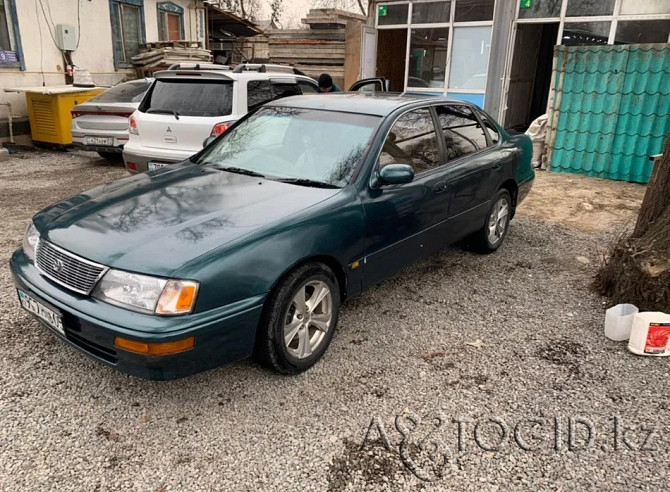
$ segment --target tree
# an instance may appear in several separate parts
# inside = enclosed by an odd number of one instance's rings
[[[615,304],[622,303],[632,303],[642,310],[657,310],[670,313],[670,134],[665,141],[663,157],[656,165],[647,189],[633,233],[628,237],[622,237],[613,247],[595,278],[594,287],[597,291],[606,296]]]
[[[262,0],[213,0],[208,3],[210,3],[225,10],[236,14],[245,19],[252,20],[252,21],[257,20],[258,15],[262,7]]]
[[[271,19],[271,23],[272,22],[279,24],[280,20],[280,17],[284,10],[283,4],[283,0],[270,0]]]
[[[364,15],[368,15],[366,9],[368,5],[368,0],[312,0],[311,4],[312,8],[332,8],[351,12],[358,10]]]

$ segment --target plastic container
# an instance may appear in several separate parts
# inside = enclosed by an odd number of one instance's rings
[[[605,322],[605,336],[610,339],[616,341],[624,341],[629,339],[632,327],[634,315],[640,311],[635,305],[629,304],[619,304],[606,311]]]
[[[670,356],[670,315],[660,312],[642,312],[634,315],[632,328],[628,348],[632,352],[639,355],[654,356]]]

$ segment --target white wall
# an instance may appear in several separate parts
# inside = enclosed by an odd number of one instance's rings
[[[67,24],[77,27],[77,2],[80,6],[81,30],[79,48],[71,55],[75,66],[89,70],[95,83],[102,86],[111,86],[127,77],[134,78],[134,70],[114,70],[111,21],[108,0],[42,0],[45,6],[49,4],[54,24]],[[24,0],[16,0],[16,6],[20,36],[25,64],[25,72],[18,69],[0,69],[0,88],[42,86],[65,85],[64,65],[61,54],[54,44],[41,9],[37,8],[34,1]],[[172,0],[172,2],[184,8],[184,37],[189,40],[205,40],[198,28],[198,18],[203,13],[195,8],[196,0]],[[160,0],[144,0],[144,9],[146,36],[146,42],[158,41],[157,13],[156,4]],[[26,116],[25,94],[7,93],[0,90],[0,102],[11,102],[14,117]],[[0,106],[0,120],[6,120],[6,109]]]

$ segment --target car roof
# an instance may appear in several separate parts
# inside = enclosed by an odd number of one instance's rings
[[[321,94],[295,96],[274,100],[264,105],[271,107],[291,107],[309,109],[315,109],[385,116],[399,108],[423,101],[431,103],[456,103],[463,104],[464,102],[451,99],[445,97],[426,94],[408,93],[377,93],[370,95],[354,92],[348,93]]]

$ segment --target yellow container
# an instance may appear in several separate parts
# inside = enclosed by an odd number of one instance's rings
[[[75,88],[71,86],[62,87],[46,87],[25,90],[27,106],[33,142],[68,146],[72,144],[71,123],[71,111],[75,105],[82,103],[103,92],[105,88]]]

